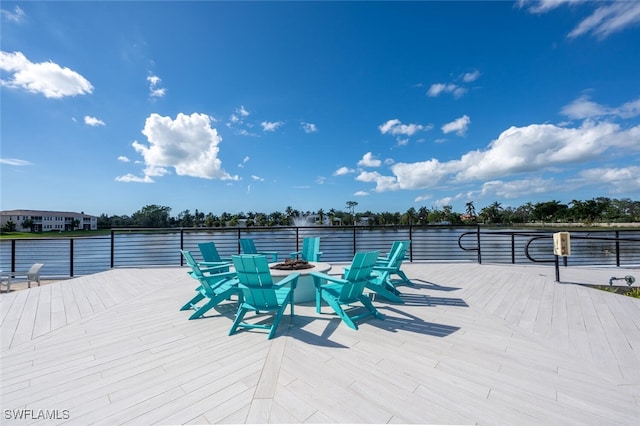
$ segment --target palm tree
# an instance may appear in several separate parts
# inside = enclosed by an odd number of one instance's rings
[[[466,212],[469,217],[474,218],[476,217],[476,210],[473,201],[470,201],[466,203]]]
[[[497,201],[486,207],[481,210],[481,215],[483,216],[485,223],[501,223],[502,219],[502,208],[500,203]]]
[[[401,219],[401,223],[404,224],[412,225],[414,222],[414,217],[415,219],[417,213],[416,212],[415,208],[411,207],[405,212],[404,216],[403,214],[403,219]]]
[[[355,224],[355,213],[354,215],[355,208],[358,204],[358,202],[354,201],[347,201],[346,205],[350,212],[353,224]]]

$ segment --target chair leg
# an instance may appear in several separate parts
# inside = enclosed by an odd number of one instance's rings
[[[205,298],[202,294],[198,294],[194,297],[188,302],[180,308],[180,311],[188,310],[196,308],[196,304],[203,299]]]
[[[223,293],[213,298],[208,302],[201,307],[197,309],[195,313],[191,315],[190,320],[199,318],[203,316],[206,312],[217,305],[228,296],[224,293]]]
[[[289,301],[285,300],[285,301],[277,312],[277,313],[274,318],[272,326],[268,336],[268,339],[272,339],[276,332],[277,328],[286,308]],[[291,292],[288,297],[290,298]],[[292,308],[293,310],[293,305]]]
[[[383,320],[385,319],[385,316],[377,310],[368,297],[362,295],[359,299],[368,310],[376,317]]]
[[[331,307],[347,326],[355,330],[358,330],[358,326],[349,316],[344,310],[340,304],[335,299],[327,300],[325,299]]]
[[[320,314],[321,312],[321,308],[322,290],[321,288],[317,288],[316,291],[316,313]]]
[[[383,297],[392,302],[397,303],[403,304],[404,302],[400,297],[393,292],[387,289],[385,283],[379,284],[375,284],[371,283],[365,287],[373,291],[377,294]]]
[[[293,290],[289,293],[288,297],[289,301],[288,303],[290,306],[290,316],[292,319],[295,315],[294,314],[294,294]],[[285,303],[287,302],[283,303],[283,306],[286,307],[287,303]]]
[[[401,277],[403,285],[411,286],[415,286],[414,283],[412,283],[403,271],[400,270],[396,273]]]
[[[248,310],[241,305],[238,310],[236,314],[236,317],[233,323],[228,335],[232,335],[235,333],[237,328],[241,325],[243,319],[247,311]]]

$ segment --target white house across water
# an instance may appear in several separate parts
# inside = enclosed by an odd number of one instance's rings
[[[16,231],[30,231],[30,227],[23,227],[22,224],[27,220],[33,221],[34,227],[34,231],[38,232],[57,231],[67,231],[75,229],[90,230],[97,230],[97,216],[88,215],[83,212],[46,211],[40,210],[4,210],[0,212],[0,226],[4,227],[6,223],[10,221],[16,224]]]

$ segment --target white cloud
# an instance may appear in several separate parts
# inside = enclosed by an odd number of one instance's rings
[[[416,132],[424,130],[430,130],[432,126],[431,125],[411,124],[404,124],[398,119],[391,119],[378,126],[378,128],[382,134],[400,135],[411,136],[415,134]]]
[[[90,126],[105,126],[105,123],[101,120],[95,117],[87,116],[85,116],[84,119],[84,123]]]
[[[142,177],[136,176],[132,174],[128,174],[114,178],[117,182],[132,183],[130,182],[137,183],[152,183],[155,181],[149,176],[144,176]]]
[[[149,83],[150,97],[157,98],[165,96],[166,92],[166,88],[159,87],[161,80],[162,79],[155,75],[147,76],[147,80]]]
[[[250,115],[249,111],[245,109],[244,105],[237,108],[236,108],[235,112],[231,114],[230,118],[230,122],[233,123],[242,123],[243,119]]]
[[[478,79],[480,75],[480,73],[478,70],[474,70],[476,71],[466,73],[462,75],[462,80],[466,83],[472,82]]]
[[[374,183],[376,184],[375,191],[380,192],[400,189],[396,178],[389,176],[384,176],[377,172],[361,172],[356,178],[356,180],[364,182]]]
[[[512,127],[503,132],[498,138],[490,143],[487,150],[469,152],[461,157],[458,164],[460,168],[456,175],[456,180],[463,181],[478,179],[490,179],[508,174],[534,171],[550,167],[582,162],[597,158],[617,143],[622,145],[630,143],[634,133],[640,132],[640,125],[634,130],[622,131],[618,125],[606,122],[598,123],[585,122],[580,128],[566,128],[548,124],[535,124],[520,128]]]
[[[471,121],[467,115],[463,115],[463,116],[453,121],[442,126],[442,130],[445,134],[449,133],[454,132],[458,135],[461,136],[465,135],[468,129],[469,125]]]
[[[614,33],[618,32],[640,23],[640,2],[634,1],[618,1],[616,2],[606,3],[595,10],[592,15],[586,18],[575,28],[568,34],[568,38],[575,38],[582,35],[590,33],[598,38],[603,39]]]
[[[391,169],[395,176],[394,179],[396,182],[394,189],[411,189],[426,188],[435,186],[447,176],[451,174],[454,169],[449,165],[440,162],[436,159],[412,163],[397,163],[392,166]]]
[[[434,201],[434,205],[438,207],[448,206],[452,204],[452,203],[455,199],[455,197],[444,197],[444,198],[437,200]]]
[[[507,182],[501,180],[497,180],[486,182],[482,185],[481,195],[485,197],[491,197],[509,199],[521,197],[525,197],[531,194],[544,193],[558,188],[553,179],[534,178],[530,179],[516,180]]]
[[[435,83],[430,86],[427,92],[427,96],[432,97],[436,97],[444,93],[451,93],[455,98],[459,98],[463,96],[467,91],[467,89],[452,83],[445,83],[447,84],[439,83]]]
[[[224,170],[218,157],[219,149],[218,145],[222,139],[218,134],[216,129],[211,128],[211,121],[208,115],[195,113],[188,115],[179,113],[175,120],[153,113],[147,118],[142,133],[147,137],[148,145],[133,141],[132,147],[143,156],[146,167],[144,171],[146,177],[165,175],[169,172],[169,168],[173,168],[178,176],[189,176],[209,179],[238,180],[238,176],[231,176]]]
[[[262,127],[264,132],[272,132],[284,124],[284,123],[280,121],[274,122],[270,122],[264,121],[260,123]]]
[[[333,176],[340,176],[352,173],[356,172],[355,171],[354,169],[351,169],[345,166],[342,166],[333,173]]]
[[[531,13],[538,14],[546,13],[561,6],[583,3],[590,5],[597,5],[591,15],[584,19],[568,34],[568,38],[576,38],[580,36],[590,34],[600,39],[603,39],[614,33],[619,32],[636,25],[640,24],[640,3],[636,1],[619,1],[597,2],[590,2],[583,0],[542,0],[538,1],[524,0],[519,0],[517,4]]]
[[[244,106],[240,106],[240,107],[236,109],[236,113],[237,113],[242,117],[246,117],[250,115],[249,111],[245,109],[245,107]]]
[[[30,166],[34,164],[26,160],[15,159],[11,158],[0,158],[0,164],[4,164],[12,166]]]
[[[258,177],[260,176],[252,175],[251,178],[254,181],[264,181],[264,178]]]
[[[576,119],[595,118],[607,116],[613,116],[623,118],[630,118],[640,116],[640,98],[626,103],[616,108],[609,107],[601,105],[590,100],[590,99],[587,95],[583,95],[561,109],[561,113],[571,118]]]
[[[576,128],[568,128],[547,124],[535,124],[523,127],[512,127],[506,130],[484,150],[469,151],[458,159],[444,162],[434,159],[412,163],[397,163],[390,167],[393,176],[384,176],[379,173],[361,173],[356,180],[375,183],[377,191],[405,189],[419,189],[435,187],[446,181],[465,182],[491,180],[521,173],[533,172],[580,163],[600,158],[609,151],[620,148],[630,151],[640,151],[640,146],[637,142],[640,138],[640,125],[627,129],[621,129],[619,125],[608,122],[595,123],[588,121]]]
[[[19,6],[15,6],[13,13],[12,11],[5,9],[0,9],[0,13],[3,19],[10,22],[16,23],[20,23],[24,21],[26,16],[23,10]]]
[[[418,203],[431,199],[433,196],[429,194],[427,194],[419,196],[414,199],[414,202]]]
[[[119,161],[127,163],[131,161],[128,157],[124,156],[119,156],[118,159]]]
[[[357,164],[358,166],[369,167],[378,167],[381,165],[381,161],[377,159],[374,158],[372,153],[371,152],[367,152]]]
[[[584,184],[593,185],[604,185],[612,189],[612,193],[624,193],[622,194],[636,193],[640,191],[640,166],[631,166],[622,168],[596,168],[581,171],[579,175],[585,181]]]
[[[8,53],[0,50],[0,69],[7,71],[12,74],[12,78],[8,80],[0,80],[0,84],[7,87],[23,89],[30,92],[43,94],[46,98],[61,98],[67,96],[81,95],[93,92],[93,87],[90,82],[78,73],[70,69],[51,62],[32,63],[20,52]]]
[[[238,167],[243,168],[246,163],[251,159],[249,158],[251,157],[247,156],[243,159],[242,163],[238,164]]]
[[[318,131],[317,126],[314,124],[313,123],[301,122],[301,125],[305,133],[314,133]]]
[[[526,8],[530,13],[538,14],[542,14],[561,6],[568,4],[572,4],[581,3],[586,0],[518,0],[517,5],[522,8]]]
[[[364,196],[368,196],[369,194],[368,192],[364,191],[358,191],[353,194],[355,196],[361,197]]]
[[[606,108],[594,102],[590,101],[588,96],[584,95],[560,109],[562,114],[575,119],[582,119],[607,115]]]

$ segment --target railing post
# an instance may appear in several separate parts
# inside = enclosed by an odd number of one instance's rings
[[[480,226],[478,223],[477,228],[477,255],[478,263],[481,264],[482,264],[481,245],[481,241],[480,234],[481,236],[480,230]]]
[[[73,277],[74,275],[74,240],[72,237],[70,240],[70,277]]]
[[[11,272],[15,272],[16,270],[16,241],[17,240],[13,239],[11,241]]]
[[[511,236],[511,252],[512,264],[515,264],[515,234],[512,233]]]
[[[560,273],[559,260],[559,256],[557,255],[555,255],[555,280],[556,282],[560,282]]]
[[[180,250],[184,250],[184,228],[181,228],[180,231]],[[184,266],[184,259],[183,261],[184,256],[180,255],[180,265],[181,267]]]
[[[353,253],[354,257],[356,253],[356,245],[357,247],[356,240],[356,230],[355,223],[351,226],[353,226]]]
[[[616,266],[619,267],[620,267],[620,246],[619,235],[619,231],[616,230],[615,233],[616,242],[615,240],[616,254]]]
[[[110,268],[112,269],[114,268],[115,260],[115,254],[114,256],[115,250],[115,230],[111,228],[111,234],[110,253]]]
[[[410,240],[409,249],[409,261],[412,262],[413,260],[412,251],[413,247],[412,240],[412,225],[411,218],[409,218],[409,242]]]

